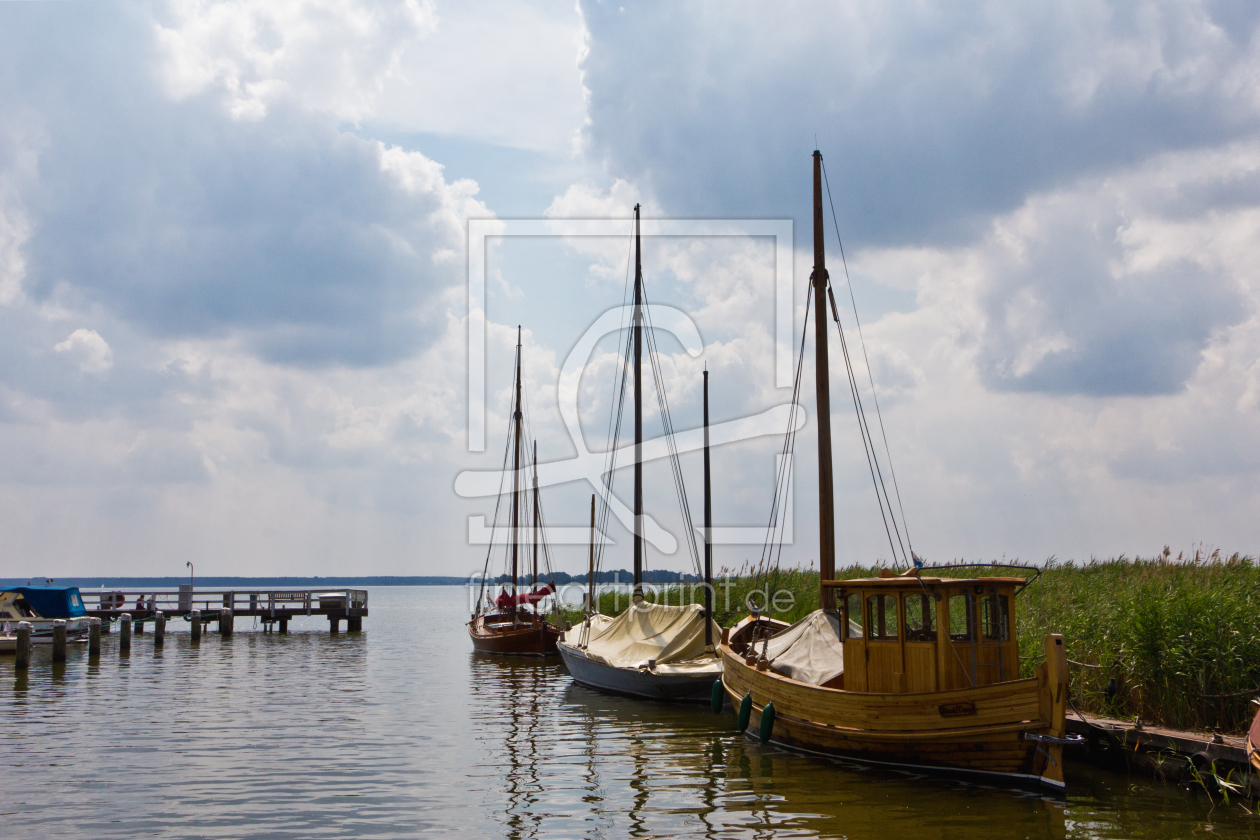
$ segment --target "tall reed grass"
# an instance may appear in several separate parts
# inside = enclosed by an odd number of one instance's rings
[[[1042,567],[1039,580],[1016,598],[1016,623],[1023,676],[1029,676],[1042,657],[1044,637],[1049,633],[1063,634],[1071,661],[1071,697],[1077,710],[1127,719],[1136,718],[1180,729],[1245,730],[1256,710],[1249,699],[1260,696],[1260,566],[1253,557],[1200,552],[1175,558],[1166,550],[1163,555],[1147,559],[1122,557],[1084,563],[1050,561]],[[818,571],[797,568],[778,570],[746,565],[738,570],[724,569],[715,581],[714,617],[721,626],[731,626],[747,614],[746,601],[752,593],[760,603],[767,588],[780,596],[764,612],[789,623],[819,608]],[[647,589],[646,600],[661,603],[702,603],[704,589],[688,584]],[[604,591],[599,600],[600,612],[617,615],[629,605],[629,593]],[[837,570],[837,580],[879,575],[879,567],[852,566]],[[953,577],[987,574],[984,569],[945,571]],[[1000,569],[993,572],[1005,576],[1032,576],[1032,571]],[[579,612],[569,612],[569,621],[581,620]]]

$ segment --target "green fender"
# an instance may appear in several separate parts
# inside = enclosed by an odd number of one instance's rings
[[[752,702],[751,691],[745,695],[741,701],[738,713],[737,724],[737,729],[741,732],[746,731],[749,724],[752,708]]]
[[[711,692],[711,707],[714,714],[720,714],[723,709],[725,698],[725,688],[720,678],[714,682]]]
[[[773,729],[775,717],[775,710],[772,702],[767,702],[762,712],[759,730],[759,736],[762,743],[768,743],[773,733]]]

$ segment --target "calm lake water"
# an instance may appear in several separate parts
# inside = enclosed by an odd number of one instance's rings
[[[109,635],[98,662],[75,650],[65,666],[52,666],[47,648],[37,649],[28,676],[15,676],[12,657],[0,658],[0,704],[7,768],[0,807],[14,837],[409,837],[425,832],[481,837],[627,837],[1068,838],[1260,837],[1260,819],[1171,785],[1068,764],[1068,794],[1056,798],[878,770],[766,748],[733,732],[733,716],[601,695],[574,685],[558,660],[528,662],[474,655],[464,629],[468,599],[461,587],[372,589],[364,633],[329,636],[326,619],[296,620],[288,636],[262,634],[240,619],[232,639],[210,634],[195,648],[181,620],[160,652],[148,634],[135,638],[130,656],[119,658],[116,634]]]

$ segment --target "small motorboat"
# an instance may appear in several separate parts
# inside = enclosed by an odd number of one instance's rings
[[[0,588],[0,653],[13,653],[16,649],[16,631],[18,623],[24,621],[32,624],[32,644],[52,644],[54,622],[59,619],[66,620],[67,642],[86,642],[88,638],[89,622],[78,587],[58,587],[43,585]]]

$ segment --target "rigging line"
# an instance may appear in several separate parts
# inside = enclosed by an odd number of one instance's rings
[[[780,453],[782,457],[777,467],[775,490],[771,511],[771,519],[767,526],[767,533],[757,571],[754,575],[755,579],[769,584],[769,568],[772,557],[776,566],[781,562],[782,538],[775,540],[775,534],[780,533],[781,527],[786,527],[786,494],[793,467],[794,448],[797,431],[795,420],[803,371],[805,341],[808,333],[809,304],[812,300],[812,283],[808,288],[792,398],[792,410],[789,415],[788,428],[784,436],[784,443]],[[770,600],[766,592],[766,604]]]
[[[613,381],[613,394],[620,394],[610,402],[610,411],[606,442],[605,471],[600,479],[610,494],[612,489],[612,473],[615,466],[616,454],[616,444],[619,439],[626,384],[626,361]],[[634,237],[632,232],[628,239],[628,247],[625,278],[623,282],[623,297],[621,308],[624,317],[630,284],[630,267],[633,255]],[[624,322],[619,332],[618,357],[627,359],[630,345],[629,335]],[[600,533],[605,533],[608,513],[608,499],[601,493],[602,506],[597,527]],[[602,539],[596,551],[595,562],[597,571],[602,567],[604,543]]]
[[[783,445],[780,451],[781,459],[776,471],[775,493],[772,501],[770,521],[767,525],[767,535],[764,541],[760,559],[764,561],[773,554],[775,542],[774,535],[778,528],[779,505],[786,467],[787,456],[794,452],[795,420],[803,368],[804,350],[809,313],[809,303],[812,299],[812,284],[807,298],[800,350],[797,362],[793,393],[793,408],[788,420],[788,427],[785,432]]]
[[[616,425],[612,435],[605,463],[605,472],[599,477],[606,491],[601,494],[602,505],[599,510],[597,526],[600,533],[606,533],[610,511],[609,497],[612,496],[616,466],[617,444],[620,438],[621,423],[624,418],[624,405],[629,377],[631,344],[627,341],[624,346],[617,378],[620,383],[619,398],[615,409]],[[596,550],[595,562],[596,570],[601,572],[605,545],[602,540]]]
[[[478,610],[480,610],[485,591],[485,581],[494,547],[494,537],[497,529],[499,513],[503,495],[503,485],[506,478],[506,466],[512,438],[509,426],[509,433],[505,447],[503,462],[500,473],[500,485],[496,500],[495,512],[492,521],[491,535],[481,581],[478,598]]]
[[[849,274],[843,245],[838,228],[838,220],[835,213],[825,166],[825,160],[822,160],[822,169],[827,191],[841,257],[859,336],[877,413],[878,420],[886,452],[903,525],[906,532],[906,540],[910,547],[912,556],[914,554],[906,518],[888,442],[871,370],[855,300],[855,295]]]
[[[651,321],[650,306],[645,306],[649,355],[656,388],[658,407],[660,411],[674,480],[677,498],[686,529],[688,546],[692,556],[693,566],[697,574],[703,575],[693,520],[691,515],[675,439],[675,434],[669,409],[663,374],[660,367],[659,352],[655,338],[655,328]],[[644,303],[648,303],[644,288]]]
[[[484,593],[484,580],[494,548],[494,537],[497,530],[500,510],[504,494],[503,490],[507,475],[506,467],[509,453],[511,452],[515,422],[514,412],[510,412],[508,431],[505,442],[504,457],[500,473],[500,484],[496,502],[495,513],[492,522],[492,530],[486,563],[483,572],[483,584],[482,588]],[[504,567],[506,571],[508,554],[508,543],[504,542]],[[514,359],[513,374],[512,382],[515,383],[516,365],[518,360]],[[509,411],[511,407],[511,401],[509,401]]]
[[[869,439],[869,429],[865,423],[864,412],[856,384],[849,353],[843,330],[837,321],[839,335],[852,397],[858,418],[859,428],[862,438],[874,489],[894,561],[898,561],[896,544],[895,546],[885,510],[886,489],[881,497],[881,480],[876,478],[877,464],[873,444]]]

